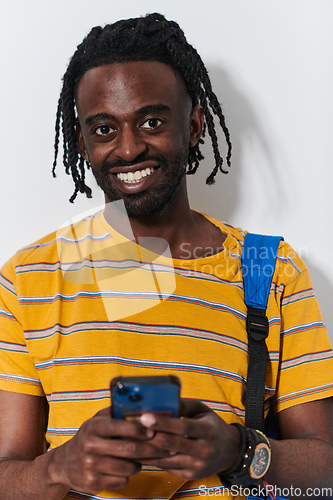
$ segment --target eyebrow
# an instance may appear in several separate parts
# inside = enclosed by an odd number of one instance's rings
[[[170,112],[171,110],[169,106],[162,104],[154,104],[152,105],[147,105],[134,112],[138,115],[140,115],[154,112],[165,111]],[[94,123],[99,120],[111,119],[116,120],[115,116],[109,113],[103,112],[93,115],[89,115],[85,120],[85,124],[88,125]]]
[[[115,119],[116,118],[112,115],[108,113],[102,112],[103,113],[98,113],[94,115],[89,115],[85,120],[85,124],[88,125],[89,125],[99,120],[111,119]]]
[[[170,107],[164,104],[157,104],[153,105],[148,105],[143,107],[136,111],[137,114],[142,114],[160,111],[166,111],[170,112],[171,111]]]

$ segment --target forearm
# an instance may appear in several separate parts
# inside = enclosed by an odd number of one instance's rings
[[[271,440],[272,454],[271,464],[265,478],[268,484],[277,486],[280,488],[300,488],[303,492],[308,488],[331,488],[332,493],[328,497],[333,495],[333,447],[328,443],[320,439],[308,438],[302,439],[289,439],[278,441]]]
[[[54,462],[53,451],[37,457],[32,461],[26,461],[7,459],[0,460],[0,498],[6,498],[6,500],[46,500],[60,500],[65,497],[69,487],[63,484],[58,483],[54,471]]]

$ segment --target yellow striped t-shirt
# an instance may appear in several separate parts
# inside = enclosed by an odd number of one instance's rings
[[[143,241],[141,246],[114,231],[100,212],[75,224],[51,234],[18,252],[3,268],[0,277],[0,389],[47,397],[49,404],[49,419],[46,437],[53,449],[70,439],[84,422],[101,409],[110,405],[109,385],[112,378],[118,376],[176,374],[182,382],[182,397],[198,399],[215,411],[228,423],[237,422],[244,424],[244,402],[248,360],[246,322],[241,263],[243,232],[208,217],[226,236],[223,250],[217,254],[194,260],[187,260],[184,246],[184,259],[171,259],[167,246],[161,241],[159,254],[144,248],[151,243]],[[270,328],[267,344],[269,359],[266,378],[266,413],[271,404],[278,411],[301,403],[333,396],[333,355],[307,271],[299,257],[285,242],[281,242],[271,287],[267,312]],[[191,498],[203,496],[202,484],[212,493],[215,487],[224,495],[217,476],[197,481],[188,482],[163,471],[146,467],[123,489],[90,495],[70,490],[65,499],[158,498]]]

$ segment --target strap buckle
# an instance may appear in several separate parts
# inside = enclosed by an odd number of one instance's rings
[[[247,320],[246,322],[247,330],[248,334],[251,339],[257,342],[264,340],[268,335],[269,328],[268,319],[265,313],[266,311],[262,309],[257,309],[250,306],[248,308]]]

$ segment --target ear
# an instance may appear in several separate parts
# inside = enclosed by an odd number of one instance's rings
[[[89,162],[89,158],[85,144],[83,136],[79,123],[77,123],[75,127],[76,139],[78,148],[81,154],[86,161]]]
[[[203,110],[201,106],[197,105],[193,108],[192,113],[190,119],[190,137],[189,146],[192,147],[196,146],[200,138],[201,138],[204,124],[204,119],[205,119]]]

